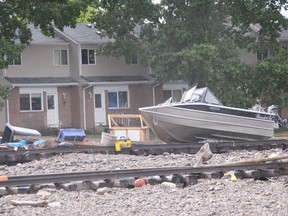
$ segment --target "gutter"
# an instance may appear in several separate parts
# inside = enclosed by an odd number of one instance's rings
[[[108,82],[89,82],[90,85],[94,85],[101,86],[105,85],[105,86],[109,85],[107,86],[116,85],[122,85],[137,84],[148,84],[152,82],[148,80],[146,81],[131,81],[115,82],[110,82],[112,81]]]
[[[83,103],[83,118],[84,130],[88,129],[87,128],[86,113],[86,103],[85,94],[85,90],[93,86],[92,85],[92,84],[87,85],[89,86],[84,87],[82,91]]]
[[[6,111],[7,123],[10,123],[10,113],[9,110],[10,112],[9,107],[9,99],[6,99]],[[11,90],[15,88],[15,87],[13,84],[12,86],[9,90],[9,94]]]
[[[14,87],[43,87],[44,84],[46,88],[48,85],[49,87],[62,86],[77,86],[80,84],[76,83],[38,83],[36,84],[13,84]]]

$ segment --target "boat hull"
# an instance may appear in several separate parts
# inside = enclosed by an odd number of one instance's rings
[[[237,140],[264,140],[273,137],[274,133],[274,121],[261,118],[239,116],[216,112],[208,112],[191,108],[187,109],[183,107],[173,106],[159,106],[140,108],[140,112],[144,117],[148,124],[161,140],[167,143],[187,143],[206,139]],[[218,111],[222,108],[213,107],[213,109]],[[206,107],[210,105],[202,105]]]

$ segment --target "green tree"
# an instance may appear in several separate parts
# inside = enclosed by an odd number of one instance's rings
[[[282,64],[277,60],[283,67],[278,68],[270,66],[277,58],[271,59],[267,64],[263,63],[254,67],[245,65],[241,62],[239,48],[247,48],[253,52],[268,48],[277,56],[279,52],[279,44],[278,39],[280,30],[287,28],[288,22],[280,13],[281,8],[287,9],[288,4],[286,0],[273,1],[269,0],[245,0],[241,1],[221,0],[162,0],[159,4],[155,4],[150,0],[103,0],[95,2],[95,7],[102,9],[91,17],[91,22],[96,23],[96,27],[101,31],[103,35],[116,39],[113,43],[104,44],[98,47],[97,53],[101,55],[124,56],[127,61],[137,54],[142,60],[143,64],[151,67],[159,83],[177,79],[184,79],[188,84],[196,83],[209,86],[226,104],[247,107],[254,103],[257,97],[264,95],[268,98],[267,94],[274,97],[278,91],[288,92],[288,86],[283,82],[277,82],[277,87],[271,88],[269,92],[265,91],[265,86],[269,83],[262,83],[255,79],[255,70],[259,75],[259,70],[265,70],[268,76],[280,77],[288,72]],[[254,32],[253,26],[261,26],[260,31]]]
[[[55,26],[62,30],[64,26],[76,26],[76,20],[79,16],[81,11],[85,11],[86,0],[1,0],[0,3],[0,69],[7,67],[7,61],[10,59],[15,59],[22,52],[26,45],[28,45],[31,40],[31,33],[27,25],[29,23],[33,23],[35,27],[39,27],[44,34],[52,36],[54,35],[53,26]],[[0,86],[0,97],[3,99],[7,98],[9,91],[7,91],[8,87]],[[2,102],[0,106],[4,106]]]

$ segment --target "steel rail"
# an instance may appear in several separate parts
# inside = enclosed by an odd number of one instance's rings
[[[98,152],[107,152],[116,153],[114,146],[94,146],[90,147],[60,147],[43,149],[39,149],[17,150],[18,151],[10,150],[0,150],[0,157],[3,156],[10,155],[8,156],[15,155],[24,155],[28,153],[32,154],[52,153],[56,153],[85,152],[89,153]],[[232,141],[220,142],[209,142],[211,148],[215,150],[217,148],[223,148],[230,147],[231,149],[239,147],[247,147],[273,145],[283,145],[284,147],[288,146],[288,139],[278,139],[280,140],[274,139],[276,140],[251,141],[239,142]],[[135,149],[139,150],[156,149],[182,149],[187,148],[194,149],[198,149],[202,147],[204,143],[200,143],[194,142],[196,143],[185,143],[163,144],[150,144],[138,143],[133,145]]]
[[[212,166],[190,167],[172,167],[152,168],[134,169],[116,170],[94,171],[85,172],[63,173],[37,175],[15,176],[8,177],[8,181],[0,181],[0,187],[17,186],[29,185],[33,184],[54,183],[59,183],[75,181],[89,181],[93,180],[114,179],[133,177],[164,175],[168,175],[185,173],[190,174],[197,174],[215,172],[222,172],[242,170],[256,170],[271,169],[275,169],[279,170],[288,168],[288,162],[270,162],[272,163],[254,164],[256,163],[244,164],[220,165]]]
[[[103,146],[81,147],[60,147],[45,149],[38,149],[20,150],[16,151],[12,150],[0,150],[0,163],[19,162],[24,162],[29,161],[35,159],[39,159],[46,156],[51,156],[59,154],[78,153],[93,153],[116,154],[127,154],[144,155],[153,154],[157,155],[162,154],[165,152],[172,153],[188,153],[193,154],[197,153],[204,143],[184,143],[166,144],[147,144],[139,143],[132,145],[132,148],[121,152],[116,152],[115,147],[113,146]],[[284,149],[288,148],[288,139],[282,139],[276,140],[255,141],[235,142],[232,141],[228,142],[209,142],[210,149],[214,153],[223,153],[229,150],[241,150],[245,149],[252,150],[261,150],[275,148],[280,148]]]

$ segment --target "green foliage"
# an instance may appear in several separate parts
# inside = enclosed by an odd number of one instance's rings
[[[256,94],[256,92],[261,92],[263,100],[263,103],[270,104],[274,103],[279,105],[282,107],[288,107],[288,94],[287,96],[288,88],[288,66],[287,62],[288,58],[288,54],[287,50],[283,49],[280,46],[276,51],[275,49],[272,56],[258,63],[253,69],[252,73],[254,82],[253,90]]]
[[[98,10],[97,8],[94,8],[90,6],[89,5],[85,11],[81,11],[79,18],[77,19],[77,23],[86,23],[86,24],[90,23],[90,17],[92,17],[96,12],[97,14]]]
[[[79,16],[80,12],[85,10],[85,4],[88,3],[84,0],[4,0],[0,2],[0,69],[8,67],[8,59],[14,59],[18,57],[25,47],[25,45],[29,44],[32,36],[30,31],[27,27],[27,23],[33,23],[35,27],[39,27],[45,35],[54,36],[53,26],[55,26],[62,30],[64,26],[76,26],[76,20]],[[9,87],[0,86],[0,97],[5,100],[9,94]],[[1,100],[0,105],[0,111],[3,107],[3,103]]]
[[[53,26],[55,26],[62,30],[64,26],[76,26],[76,20],[79,16],[80,12],[85,10],[85,5],[87,2],[83,0],[11,0],[5,0],[0,2],[0,69],[6,66],[7,59],[12,59],[18,56],[23,51],[24,47],[23,45],[27,45],[31,40],[31,32],[27,27],[27,23],[33,23],[35,26],[40,28],[44,34],[52,36],[54,35]]]
[[[247,107],[252,105],[258,97],[263,96],[279,102],[283,105],[284,97],[279,97],[279,93],[287,91],[286,82],[277,80],[287,76],[288,70],[286,70],[285,62],[281,60],[276,56],[255,66],[242,64],[238,48],[247,48],[253,52],[269,48],[275,56],[280,53],[275,51],[279,45],[278,39],[280,30],[288,26],[288,21],[279,13],[282,7],[287,9],[288,3],[284,0],[275,1],[265,0],[236,1],[226,0],[163,0],[158,4],[154,4],[149,0],[103,0],[95,2],[95,7],[102,9],[91,17],[91,21],[96,23],[96,27],[100,30],[103,35],[114,39],[114,43],[101,44],[96,52],[100,55],[109,55],[118,57],[124,55],[127,60],[135,53],[142,59],[143,64],[151,67],[159,83],[163,83],[169,80],[183,79],[189,84],[196,83],[209,86],[227,105]],[[260,74],[266,74],[259,79]],[[264,85],[260,80],[267,82]],[[256,29],[261,26],[260,31]],[[264,87],[271,84],[269,88]],[[255,24],[255,28],[250,25]]]
[[[3,99],[4,100],[8,98],[9,96],[9,92],[10,90],[8,86],[6,86],[0,85],[0,97],[2,100],[0,100],[0,111],[3,109],[4,105]]]

